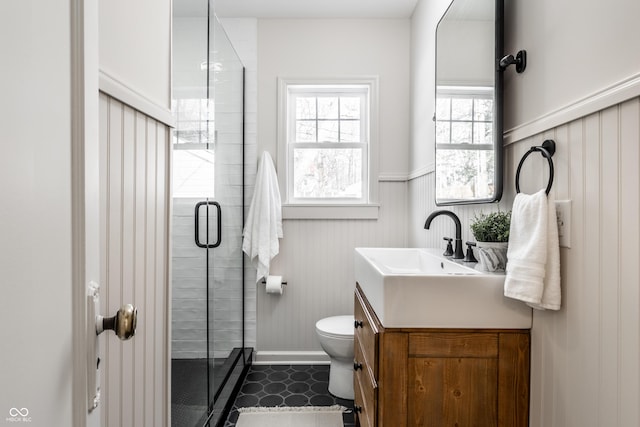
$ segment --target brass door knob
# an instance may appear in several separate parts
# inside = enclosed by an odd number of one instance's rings
[[[97,316],[96,321],[96,334],[98,335],[105,330],[113,330],[120,340],[127,340],[131,338],[135,335],[137,323],[137,308],[130,304],[124,304],[113,317],[106,318],[102,316]]]

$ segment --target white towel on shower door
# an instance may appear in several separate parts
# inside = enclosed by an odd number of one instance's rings
[[[535,309],[542,309],[559,310],[561,305],[560,274],[560,256],[555,203],[552,195],[547,196],[544,189],[532,195],[521,193],[517,194],[513,204],[507,257],[506,277],[504,287],[504,296],[522,300]]]
[[[242,250],[247,254],[257,271],[256,282],[269,275],[270,265],[271,260],[279,253],[279,238],[283,237],[281,200],[276,172],[270,154],[265,151],[261,158],[256,177],[254,192],[243,232],[243,241]]]

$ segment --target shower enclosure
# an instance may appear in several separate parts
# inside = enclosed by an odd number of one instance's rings
[[[173,133],[172,306],[172,426],[215,426],[224,422],[225,407],[250,363],[252,350],[244,348],[244,319],[242,229],[244,221],[244,68],[215,15],[208,0],[174,0],[173,37],[173,110],[176,127]]]

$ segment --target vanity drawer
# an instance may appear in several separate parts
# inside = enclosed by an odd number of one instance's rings
[[[371,377],[367,368],[363,366],[363,369],[356,370],[354,374],[354,406],[357,420],[356,425],[363,427],[376,427],[377,393],[378,389]]]
[[[364,360],[363,364],[367,364],[370,368],[374,379],[377,379],[378,369],[377,354],[379,329],[376,321],[369,311],[359,288],[356,288],[355,301],[354,316],[356,324],[354,335],[354,344],[356,348],[360,347],[363,354]]]
[[[364,377],[365,382],[371,383],[375,389],[377,385],[376,375],[374,371],[374,367],[369,364],[364,354],[365,349],[359,344],[355,344],[354,355],[354,377],[357,378]]]

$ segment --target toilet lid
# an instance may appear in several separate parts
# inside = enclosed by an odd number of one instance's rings
[[[316,323],[316,329],[324,334],[338,336],[354,336],[354,315],[343,315],[341,316],[328,317],[320,320]]]

